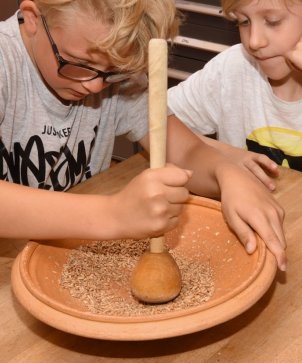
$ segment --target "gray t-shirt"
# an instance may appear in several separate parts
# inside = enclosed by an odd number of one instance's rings
[[[0,179],[40,188],[55,190],[66,190],[72,186],[109,167],[111,159],[115,136],[125,134],[130,141],[138,141],[148,133],[147,116],[148,112],[146,94],[141,91],[136,93],[119,85],[112,85],[98,94],[93,94],[80,101],[64,105],[46,86],[28,54],[22,40],[16,14],[0,24]]]

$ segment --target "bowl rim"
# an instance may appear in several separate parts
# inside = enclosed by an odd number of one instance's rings
[[[97,314],[87,311],[77,310],[50,297],[35,285],[28,270],[29,264],[34,253],[46,246],[40,244],[36,241],[30,241],[17,257],[12,269],[12,285],[15,293],[22,305],[30,311],[32,315],[50,325],[67,332],[83,335],[86,326],[90,332],[87,336],[96,338],[111,339],[108,334],[95,332],[94,324],[109,325],[114,332],[113,325],[122,327],[129,326],[135,331],[139,325],[143,330],[145,339],[140,339],[142,332],[137,334],[133,331],[130,335],[128,330],[129,337],[121,336],[119,329],[113,334],[112,339],[127,340],[140,340],[164,338],[189,333],[204,329],[227,320],[246,310],[262,296],[271,284],[276,274],[276,261],[274,257],[266,247],[263,241],[258,236],[258,247],[257,252],[258,256],[256,267],[251,276],[227,294],[194,307],[168,312],[138,316],[139,317]],[[221,212],[221,206],[220,202],[205,198],[192,196],[186,204],[197,205],[216,210]],[[167,324],[171,327],[164,333],[154,333],[154,328],[147,334],[143,327],[154,323]],[[212,322],[206,322],[205,316],[211,311],[216,312],[223,306],[230,309],[223,318],[212,316]],[[40,310],[51,312],[51,317],[55,314],[62,317],[70,323],[62,324],[55,319],[40,315]],[[204,319],[204,323],[197,322],[185,327],[182,321],[189,320],[194,320]],[[70,328],[80,319],[81,323],[85,322],[84,326],[79,333],[77,328]],[[175,326],[177,320],[184,332],[180,334]],[[70,249],[46,245],[50,248],[59,248],[67,254]],[[248,296],[248,302],[244,301],[244,307],[240,302],[243,296]],[[237,307],[231,304],[237,299]],[[253,292],[253,296],[248,295],[249,290]],[[192,319],[193,315],[197,318]]]

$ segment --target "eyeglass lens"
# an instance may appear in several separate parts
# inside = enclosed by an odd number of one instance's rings
[[[91,69],[73,64],[67,63],[66,63],[59,68],[59,74],[65,77],[76,80],[85,81],[91,80],[100,76],[106,82],[111,83],[115,83],[120,82],[126,80],[130,78],[130,74],[120,73],[114,74],[101,76],[98,72]]]
[[[61,67],[59,69],[59,74],[63,76],[71,79],[82,80],[88,80],[92,79],[98,75],[95,71],[85,68],[79,66],[66,63]]]

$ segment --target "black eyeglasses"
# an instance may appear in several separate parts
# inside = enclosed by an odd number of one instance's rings
[[[111,83],[117,83],[125,80],[130,78],[130,75],[125,73],[103,72],[99,70],[92,67],[69,61],[65,60],[59,53],[58,49],[50,33],[44,16],[41,16],[42,21],[46,32],[52,47],[54,53],[59,64],[58,70],[58,74],[62,76],[73,80],[80,81],[89,81],[94,79],[100,77],[102,78],[104,82]]]

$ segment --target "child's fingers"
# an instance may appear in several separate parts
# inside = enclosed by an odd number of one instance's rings
[[[275,241],[277,241],[277,237],[275,236],[271,236],[271,238],[266,238],[266,244],[268,248],[273,254],[276,258],[278,266],[281,271],[286,271],[287,262],[285,250],[282,248],[280,244]]]
[[[272,220],[270,225],[267,224],[263,226],[261,230],[259,230],[259,235],[265,242],[270,251],[274,254],[277,260],[279,269],[285,272],[286,268],[286,256],[285,252],[286,246],[286,242],[284,234],[280,223],[275,223]]]
[[[185,169],[182,169],[172,164],[167,164],[167,166],[161,169],[160,172],[163,179],[162,180],[166,185],[173,186],[182,186],[186,184],[192,176],[193,172],[193,171]]]
[[[155,237],[163,235],[165,233],[174,229],[178,226],[179,221],[179,217],[177,216],[175,216],[168,219],[163,228],[157,228],[153,231],[146,236],[150,237],[150,235],[153,237]]]
[[[251,213],[247,217],[246,221],[260,236],[265,242],[271,246],[274,244],[280,245],[283,250],[286,248],[286,242],[283,230],[284,211],[280,206],[276,206],[272,209],[268,205],[264,213],[258,210]]]
[[[256,159],[258,164],[264,169],[269,172],[272,176],[277,177],[279,174],[278,164],[265,155],[263,154],[256,154]]]
[[[286,242],[282,227],[282,222],[281,224],[279,218],[272,218],[269,220],[263,217],[263,219],[259,218],[254,218],[249,224],[259,235],[265,243],[269,250],[273,253],[276,258],[278,266],[280,270],[285,271],[286,269],[286,253],[285,255]]]
[[[186,170],[171,166],[157,169],[148,169],[143,172],[144,178],[144,187],[149,189],[150,196],[160,198],[164,198],[167,202],[172,203],[185,203],[189,196],[189,191],[185,186],[189,180],[193,172]]]
[[[184,203],[188,200],[189,196],[189,190],[184,187],[176,187],[178,188],[172,187],[165,187],[165,194],[167,199],[169,203],[174,204],[180,204]]]
[[[288,59],[287,57],[286,62],[291,69],[297,71],[301,71],[302,63],[302,62],[298,62],[294,59],[296,59],[296,57],[290,53],[288,53]],[[299,64],[301,65],[298,65]]]
[[[295,70],[300,71],[302,70],[302,41],[300,41],[296,44],[295,48],[289,51],[285,54],[286,60],[287,64],[288,62],[289,67]]]
[[[286,269],[287,262],[285,250],[285,247],[283,247],[283,242],[281,242],[279,237],[275,234],[274,233],[270,233],[266,236],[261,238],[265,241],[265,242],[268,248],[273,254],[276,258],[278,266],[281,271],[285,271]]]
[[[247,159],[244,163],[245,167],[254,175],[271,191],[275,190],[276,186],[272,178],[278,177],[279,173],[278,165],[273,161],[265,155],[261,154],[254,154],[253,158]]]
[[[286,256],[285,252],[286,244],[285,239],[282,228],[280,222],[272,223],[262,218],[255,218],[251,221],[243,220],[238,214],[232,215],[232,219],[230,225],[244,246],[246,250],[249,254],[254,252],[257,247],[257,241],[255,233],[255,230],[265,243],[268,249],[272,252],[275,257],[277,261],[278,266],[280,270],[285,271],[286,269]]]
[[[249,171],[259,179],[270,191],[274,191],[276,189],[276,185],[270,176],[264,171],[262,167],[258,164],[254,162],[255,163],[249,163],[246,167]]]
[[[251,254],[256,250],[257,246],[257,244],[255,234],[253,230],[237,215],[233,215],[231,221],[227,222],[233,230],[248,253]]]

